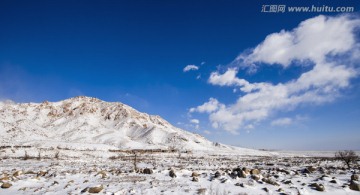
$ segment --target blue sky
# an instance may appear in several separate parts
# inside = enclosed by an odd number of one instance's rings
[[[360,113],[359,46],[359,14],[360,4],[357,0],[337,1],[266,1],[260,0],[249,3],[234,0],[218,1],[97,1],[25,1],[1,0],[0,5],[0,98],[23,102],[57,101],[79,95],[93,96],[106,101],[121,101],[141,111],[162,116],[176,126],[202,135],[213,141],[251,148],[317,150],[360,149]],[[261,13],[262,4],[294,6],[354,6],[356,13],[344,15],[324,13]],[[198,69],[183,71],[188,64]],[[206,110],[203,105],[213,104],[213,109]],[[273,95],[284,93],[281,97]]]

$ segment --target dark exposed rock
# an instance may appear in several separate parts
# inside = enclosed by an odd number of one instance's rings
[[[169,176],[173,178],[177,177],[174,170],[172,168],[169,172]]]
[[[236,167],[238,168],[235,168],[232,170],[238,172],[242,170],[240,167]]]
[[[328,182],[336,184],[338,182],[336,180],[332,180]]]
[[[153,174],[153,170],[149,168],[145,168],[143,171],[144,174]]]
[[[360,191],[360,186],[359,182],[353,181],[350,182],[350,187],[349,185],[350,189],[357,191]]]
[[[236,183],[235,186],[245,187],[246,186],[242,183]]]
[[[243,167],[242,170],[247,174],[251,173],[250,172],[250,170],[245,167]]]
[[[354,174],[352,175],[351,176],[351,180],[354,181],[359,181],[359,175],[355,174]]]
[[[308,174],[312,172],[308,169],[306,168],[302,170],[303,175],[304,174]]]
[[[84,189],[80,191],[81,194],[87,192],[89,188],[88,187],[84,188]]]
[[[196,172],[192,172],[191,178],[192,177],[198,177],[199,175],[200,174]]]
[[[323,175],[318,179],[323,180],[328,177],[330,176],[324,175]]]
[[[230,175],[232,179],[236,179],[238,176],[238,172],[236,171],[234,171],[230,173]]]
[[[17,177],[23,174],[23,172],[21,171],[16,171],[16,172],[12,174],[14,175],[12,176]]]
[[[98,193],[102,191],[103,190],[103,186],[99,186],[101,187],[92,187],[88,188],[88,192],[91,193]]]
[[[325,191],[325,187],[321,184],[320,184],[314,188],[318,191]]]
[[[215,176],[214,174],[215,178],[217,178],[221,176],[221,173],[218,171],[216,171]]]
[[[311,183],[313,184],[308,185],[318,191],[325,191],[325,187],[321,184],[315,183]]]
[[[242,178],[246,178],[246,174],[245,171],[242,170],[238,172],[238,177]]]
[[[253,169],[249,172],[253,175],[259,175],[260,173],[261,172],[257,169]]]
[[[13,185],[9,183],[3,183],[1,186],[1,188],[6,189],[11,187]]]
[[[316,171],[318,169],[312,166],[308,166],[307,168],[310,172],[311,173]]]
[[[257,181],[261,180],[260,179],[260,176],[258,175],[252,175],[251,178]]]

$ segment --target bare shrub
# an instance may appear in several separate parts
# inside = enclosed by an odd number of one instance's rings
[[[133,161],[134,171],[137,171],[137,154],[138,153],[134,152],[134,156]]]
[[[41,158],[41,152],[39,151],[38,153],[37,160],[39,160],[40,162]]]
[[[59,153],[61,152],[57,151],[56,150],[54,157],[55,159],[59,159]]]
[[[110,156],[109,159],[112,160],[116,160],[120,158],[117,156]]]
[[[359,159],[359,156],[357,155],[356,154],[353,150],[345,150],[341,151],[337,151],[335,154],[335,158],[339,160],[342,160],[348,167],[350,169],[352,164],[356,164],[358,159]]]
[[[24,154],[23,160],[28,160],[30,157],[27,152],[26,150]]]

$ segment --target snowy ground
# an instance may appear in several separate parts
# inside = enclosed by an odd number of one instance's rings
[[[341,162],[332,159],[333,153],[329,153],[328,157],[316,157],[319,152],[284,152],[274,153],[270,156],[259,156],[220,154],[215,155],[203,153],[136,153],[136,161],[134,153],[99,151],[83,151],[61,150],[57,157],[53,151],[42,151],[40,155],[31,149],[21,148],[11,149],[1,149],[0,174],[0,184],[9,183],[11,187],[4,189],[0,188],[0,194],[87,194],[99,187],[103,188],[98,194],[210,194],[327,194],[358,194],[360,193],[349,188],[350,178],[354,170],[346,170]],[[324,191],[317,191],[314,183],[324,186]],[[172,168],[177,177],[172,177],[168,174]],[[143,173],[147,167],[154,173],[148,174]],[[255,170],[248,174],[251,169],[258,169],[259,173]],[[354,171],[359,172],[359,166]]]

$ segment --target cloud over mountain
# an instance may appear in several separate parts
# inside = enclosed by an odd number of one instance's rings
[[[290,31],[282,30],[277,33],[273,33],[267,36],[264,41],[259,44],[249,52],[243,53],[238,56],[224,72],[216,71],[211,73],[208,82],[212,85],[234,87],[238,88],[242,92],[235,102],[227,105],[222,103],[218,100],[213,98],[201,105],[190,109],[190,112],[208,113],[210,122],[214,128],[220,128],[233,133],[237,133],[239,129],[244,128],[249,125],[255,125],[260,121],[267,119],[271,115],[280,111],[287,111],[295,109],[301,105],[315,104],[321,104],[333,101],[340,96],[342,91],[351,85],[351,80],[358,76],[359,72],[355,61],[359,55],[359,42],[357,41],[356,32],[360,24],[360,19],[352,15],[342,15],[329,17],[321,15],[301,22],[299,26]],[[255,70],[262,66],[278,66],[285,69],[295,66],[306,66],[311,68],[307,72],[303,72],[298,78],[294,78],[286,82],[274,84],[267,82],[252,83],[242,78],[238,78],[237,75],[241,69],[249,68]],[[282,123],[289,121],[279,121],[273,124]]]

